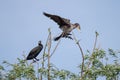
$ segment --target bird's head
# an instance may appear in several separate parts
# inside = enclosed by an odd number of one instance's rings
[[[41,45],[41,41],[40,42],[39,40],[38,45]]]
[[[81,29],[79,24],[77,23],[74,24],[79,31]]]

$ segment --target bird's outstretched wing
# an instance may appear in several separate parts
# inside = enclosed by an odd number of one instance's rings
[[[44,12],[43,14],[48,17],[54,21],[59,25],[60,25],[60,27],[64,25],[69,25],[70,21],[71,20],[67,19],[61,17],[57,15],[55,15],[49,14]]]

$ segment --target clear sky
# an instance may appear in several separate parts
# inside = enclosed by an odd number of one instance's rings
[[[80,40],[82,47],[85,53],[88,48],[88,50],[92,50],[94,40],[95,36],[95,30],[96,32],[97,30],[100,35],[98,39],[98,45],[100,48],[104,48],[106,51],[109,47],[115,50],[120,50],[120,43],[119,45],[120,37],[120,0],[0,0],[0,65],[3,60],[6,60],[12,63],[17,62],[16,60],[18,60],[15,58],[22,58],[23,53],[23,51],[25,55],[28,55],[29,51],[34,47],[36,46],[39,40],[41,40],[44,46],[48,33],[48,28],[50,27],[52,31],[52,36],[54,37],[60,34],[61,30],[59,29],[57,24],[43,15],[43,12],[47,12],[53,14],[54,14],[70,19],[72,23],[74,23],[78,22],[81,26],[81,31],[75,30],[73,31],[77,38]],[[81,56],[78,48],[74,41],[67,39],[62,39],[60,44],[55,53],[51,58],[51,62],[57,66],[58,68],[65,69],[75,72],[78,72],[77,66],[81,63]],[[53,41],[53,45],[54,45],[58,42]],[[41,55],[37,56],[41,58]]]

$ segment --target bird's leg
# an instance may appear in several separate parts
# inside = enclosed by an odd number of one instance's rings
[[[63,37],[68,38],[73,40],[73,38],[69,35],[73,35],[72,34],[63,32],[61,35],[61,37]]]
[[[55,41],[59,40],[62,36],[63,37],[71,39],[73,38],[69,36],[73,34],[63,32],[62,34],[54,39]]]
[[[65,33],[63,37],[68,38],[73,40],[71,36],[69,35],[73,35],[69,33]]]
[[[34,59],[37,61],[38,61],[40,60],[35,57]]]
[[[33,59],[33,63],[35,63],[37,61]]]
[[[64,37],[67,38],[74,40],[73,39],[71,36],[67,35]]]
[[[65,35],[73,35],[69,33],[68,33]]]

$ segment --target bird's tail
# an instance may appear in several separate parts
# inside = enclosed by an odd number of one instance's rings
[[[72,39],[72,37],[68,35],[72,35],[70,33],[64,34],[66,33],[62,33],[60,36],[54,38],[54,41],[58,41],[61,37],[63,37],[67,38]]]
[[[59,36],[54,38],[54,41],[58,41],[62,36],[62,34],[60,35]]]

